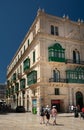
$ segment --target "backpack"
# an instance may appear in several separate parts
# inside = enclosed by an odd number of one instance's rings
[[[41,108],[40,112],[40,116],[44,116],[45,115],[44,108]]]
[[[46,109],[45,112],[46,115],[50,115],[50,109]]]
[[[51,110],[47,109],[45,110],[45,114],[48,120],[50,117],[50,111]]]

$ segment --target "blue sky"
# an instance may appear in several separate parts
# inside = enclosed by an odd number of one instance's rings
[[[72,20],[77,21],[78,19],[79,18],[84,20],[84,7],[83,0],[0,0],[0,83],[5,83],[6,81],[6,77],[7,67],[11,61],[14,55],[25,36],[35,17],[36,17],[38,8],[44,9],[46,13],[47,13],[61,17],[65,14],[65,15],[69,15],[69,18]]]

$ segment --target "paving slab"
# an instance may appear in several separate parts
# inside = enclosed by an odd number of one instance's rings
[[[57,117],[57,125],[53,126],[52,123],[52,117],[50,120],[50,125],[40,124],[40,116],[38,115],[34,115],[31,113],[10,113],[6,114],[0,114],[0,130],[84,130],[84,120],[81,118],[80,117],[76,118],[74,117],[74,113],[66,113],[58,114]]]

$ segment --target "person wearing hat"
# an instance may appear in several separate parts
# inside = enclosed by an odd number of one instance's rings
[[[53,125],[56,125],[56,121],[57,111],[56,106],[53,106],[51,112],[51,113],[53,120]]]

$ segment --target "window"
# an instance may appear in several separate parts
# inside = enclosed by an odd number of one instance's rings
[[[28,47],[30,43],[29,39],[28,38]]]
[[[20,65],[20,73],[22,73],[22,65]]]
[[[59,88],[55,88],[55,95],[59,95]]]
[[[33,64],[35,61],[35,51],[33,51]]]
[[[18,55],[18,61],[19,59],[19,53]]]
[[[22,55],[22,50],[21,52],[21,57]]]
[[[73,62],[76,63],[80,63],[80,55],[79,50],[78,52],[76,48],[73,52]]]
[[[12,77],[12,81],[16,81],[16,73],[14,73]]]
[[[59,36],[57,35],[59,35],[58,32],[58,27],[55,27],[55,35]]]
[[[54,27],[55,26],[51,25],[51,34],[54,35]]]
[[[56,69],[54,70],[53,71],[53,77],[55,82],[59,82],[60,78],[60,71]]]
[[[51,25],[51,34],[53,35],[57,35],[58,36],[59,35],[58,31],[58,27],[56,26]]]
[[[25,44],[24,46],[24,52],[25,50]]]

